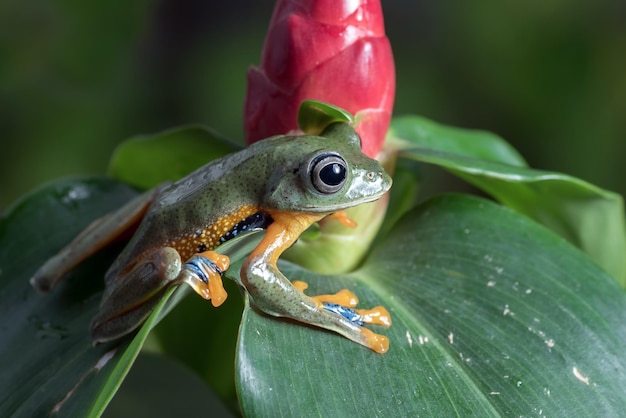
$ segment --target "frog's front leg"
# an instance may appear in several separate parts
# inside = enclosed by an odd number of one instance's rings
[[[252,303],[260,310],[273,316],[286,317],[322,328],[334,331],[379,353],[387,352],[389,343],[387,337],[377,334],[362,326],[365,323],[377,323],[385,325],[383,321],[370,320],[353,309],[356,304],[356,297],[350,292],[340,292],[338,299],[329,295],[319,298],[306,296],[301,285],[296,287],[278,270],[276,263],[282,252],[288,248],[309,225],[321,218],[320,214],[277,212],[271,214],[274,221],[268,228],[266,234],[255,250],[250,255],[242,267],[241,274],[242,282],[250,295]],[[388,320],[388,313],[384,310]],[[357,319],[353,314],[359,315]]]
[[[205,299],[211,299],[214,306],[218,306],[225,300],[227,295],[222,284],[221,275],[230,266],[228,257],[209,251],[195,255],[183,264],[177,251],[169,246],[150,251],[127,272],[116,277],[107,277],[108,284],[102,299],[100,310],[92,320],[92,336],[96,344],[116,339],[131,332],[143,323],[159,301],[163,292],[172,285],[186,283]]]

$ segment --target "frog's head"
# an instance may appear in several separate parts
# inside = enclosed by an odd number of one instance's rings
[[[332,212],[376,200],[390,189],[392,181],[379,162],[368,157],[361,152],[361,141],[355,130],[346,123],[338,122],[330,125],[318,136],[301,136],[288,143],[289,150],[283,153],[281,168],[276,172],[264,202],[274,209],[317,212]]]

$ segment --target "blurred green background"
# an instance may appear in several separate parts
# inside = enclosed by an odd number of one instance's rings
[[[4,0],[0,5],[0,210],[37,185],[60,176],[82,173],[103,173],[114,146],[129,136],[157,131],[190,122],[202,122],[239,141],[242,137],[241,119],[247,67],[257,63],[273,5],[272,0],[227,2],[200,0],[93,0],[89,2],[70,1]],[[513,2],[486,0],[480,2],[383,0],[387,31],[396,55],[398,84],[395,114],[417,113],[447,124],[492,130],[514,144],[534,167],[566,172],[626,195],[622,162],[626,154],[626,3],[622,0],[532,0]]]

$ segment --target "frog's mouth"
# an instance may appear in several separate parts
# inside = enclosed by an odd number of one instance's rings
[[[356,170],[353,174],[352,179],[347,190],[343,189],[332,195],[326,195],[324,204],[315,204],[307,205],[301,209],[313,212],[332,212],[348,208],[377,200],[385,194],[390,188],[392,184],[392,179],[383,171],[376,171]]]

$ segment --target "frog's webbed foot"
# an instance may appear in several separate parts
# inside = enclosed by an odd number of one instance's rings
[[[350,301],[357,298],[351,291],[344,289],[334,295],[322,295],[309,297],[314,301],[317,302],[324,311],[340,317],[359,327],[359,331],[358,336],[347,335],[343,332],[336,330],[345,336],[369,348],[378,353],[384,353],[388,351],[389,343],[387,336],[377,334],[368,329],[363,327],[365,324],[374,325],[380,325],[388,328],[391,324],[391,318],[389,313],[386,308],[380,306],[370,309],[357,309],[350,307],[350,303],[335,303],[334,300],[345,295]],[[330,296],[330,301],[326,298]]]
[[[195,292],[207,300],[211,300],[212,305],[216,307],[220,306],[227,298],[227,293],[223,287],[222,276],[223,272],[227,270],[230,264],[230,260],[227,256],[211,251],[207,251],[192,256],[188,261],[184,263],[179,277],[179,281],[184,282],[191,286]]]
[[[177,277],[181,268],[181,262],[178,252],[172,248],[164,247],[148,253],[128,270],[120,273],[116,271],[109,271],[105,279],[109,284],[105,289],[99,311],[92,320],[91,325],[92,336],[96,344],[116,339],[136,329],[150,314],[160,299],[158,296],[173,283],[173,279]]]
[[[378,325],[385,327],[390,327],[391,323],[391,316],[385,307],[380,306],[370,309],[356,309],[358,302],[357,296],[352,292],[346,289],[343,289],[334,294],[327,294],[323,295],[309,296],[326,310],[343,316],[352,322],[360,326],[365,324]],[[303,292],[308,288],[308,284],[302,281],[293,281],[292,284],[299,290]]]

